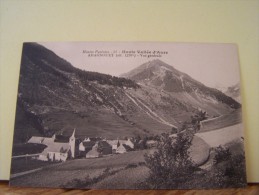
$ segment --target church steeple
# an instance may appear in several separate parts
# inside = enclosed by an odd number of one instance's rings
[[[75,158],[75,133],[76,129],[74,129],[74,130],[70,138],[69,137],[69,142],[71,153],[71,157],[74,158]]]
[[[75,129],[76,131],[75,127],[74,130],[71,136],[72,137],[76,138],[75,137]]]

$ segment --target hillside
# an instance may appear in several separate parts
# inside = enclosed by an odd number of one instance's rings
[[[184,121],[189,120],[191,115],[200,108],[207,111],[210,116],[226,114],[240,107],[239,103],[215,89],[209,88],[197,81],[196,81],[186,74],[179,71],[159,60],[155,60],[144,64],[124,75],[126,78],[119,77],[81,70],[72,66],[69,62],[61,58],[51,51],[40,45],[35,43],[25,43],[23,49],[21,64],[17,104],[14,139],[15,143],[24,142],[34,135],[50,136],[54,133],[70,135],[75,127],[77,129],[76,136],[81,137],[92,136],[90,137],[100,136],[108,138],[121,138],[139,135],[143,136],[146,135],[157,134],[170,131],[172,127],[181,125]]]
[[[149,92],[149,96],[153,98],[145,101],[150,101],[150,104],[155,104],[166,105],[160,109],[164,110],[171,107],[170,111],[173,111],[173,113],[167,113],[167,116],[171,114],[170,118],[175,118],[176,122],[182,122],[180,118],[188,119],[183,115],[188,115],[196,109],[201,109],[207,111],[210,117],[226,114],[232,111],[241,107],[241,105],[233,99],[220,91],[214,88],[210,88],[199,82],[195,80],[188,75],[177,70],[173,67],[165,63],[160,60],[154,60],[146,63],[127,73],[122,75],[126,78],[131,79],[137,82],[142,88]],[[154,109],[159,110],[159,107]]]
[[[67,61],[59,57],[51,51],[36,43],[24,43],[21,65],[17,104],[14,141],[17,142],[23,142],[29,139],[33,135],[39,135],[50,136],[54,133],[62,133],[67,135],[71,134],[73,129],[77,128],[77,136],[101,136],[109,138],[113,138],[147,134],[168,131],[172,128],[159,120],[154,120],[149,111],[145,111],[128,97],[128,91],[140,90],[138,85],[133,81],[128,79],[115,77],[94,72],[85,71],[75,68]]]

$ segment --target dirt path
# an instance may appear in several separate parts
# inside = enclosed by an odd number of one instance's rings
[[[30,173],[36,172],[43,169],[43,167],[39,168],[27,171],[17,173],[13,174],[12,173],[10,177],[11,179],[21,176],[26,175]]]

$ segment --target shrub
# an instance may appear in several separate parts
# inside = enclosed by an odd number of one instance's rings
[[[66,184],[61,186],[61,187],[68,188],[66,187],[73,188],[87,188],[94,184],[95,184],[104,179],[110,176],[115,174],[121,170],[111,170],[110,168],[106,168],[99,176],[93,177],[91,179],[90,175],[88,175],[83,179],[78,179],[76,178],[71,181],[67,182]]]
[[[128,164],[125,168],[125,169],[132,168],[136,168],[138,165],[135,163],[132,163]]]
[[[174,134],[178,132],[178,129],[174,127],[172,127],[171,132],[171,134]]]
[[[219,147],[215,148],[215,152],[214,163],[217,164],[221,162],[229,160],[231,156],[231,154],[228,148],[223,147],[220,145]]]
[[[239,187],[241,186],[243,187],[247,183],[246,178],[246,172],[245,159],[245,155],[243,154],[237,154],[239,155],[232,156],[225,170],[225,176],[227,176],[227,185],[232,187],[239,186]]]
[[[188,149],[190,148],[193,135],[186,133],[182,133],[177,135],[177,137],[172,138],[167,134],[163,134],[158,142],[157,147],[157,151],[150,155],[145,155],[145,159],[146,165],[150,170],[150,174],[146,181],[146,185],[150,188],[155,189],[161,189],[176,188],[182,183],[184,183],[189,176],[192,175],[196,168],[189,155]]]
[[[139,162],[138,165],[141,166],[145,166],[147,164],[144,162]]]

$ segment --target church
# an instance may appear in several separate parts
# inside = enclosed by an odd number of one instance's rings
[[[70,158],[75,158],[75,128],[70,138],[69,136],[57,135],[55,134],[51,137],[43,137],[33,136],[29,139],[27,143],[42,144],[47,146],[42,152],[34,157],[34,159],[45,161],[54,161],[63,162]]]

